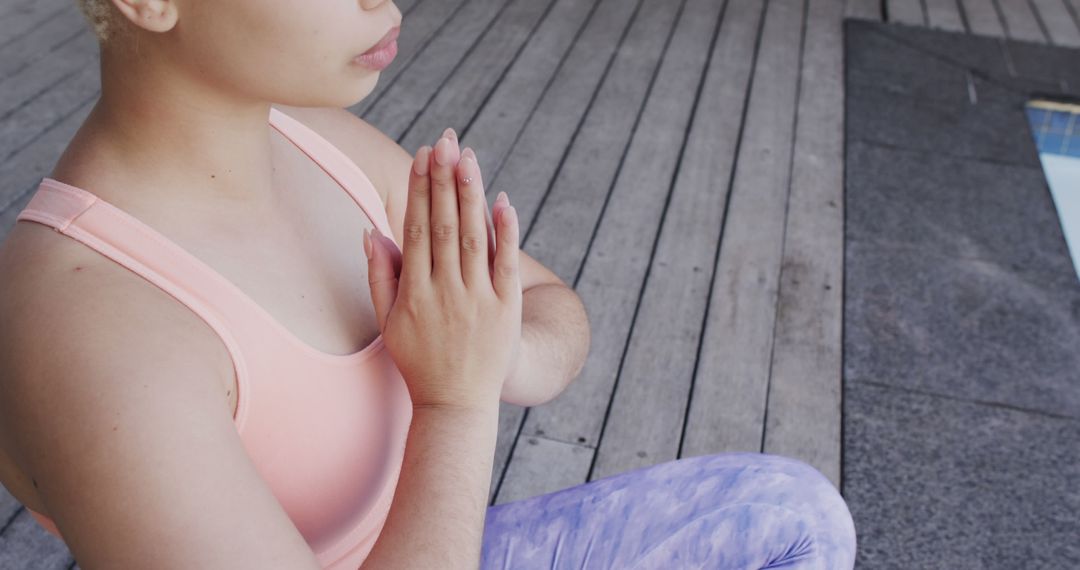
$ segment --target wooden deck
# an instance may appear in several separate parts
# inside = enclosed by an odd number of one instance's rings
[[[859,14],[880,20],[884,6],[886,21],[945,30],[1070,47],[1080,47],[1080,0],[882,0],[856,0],[854,10]]]
[[[405,16],[398,59],[383,75],[376,91],[351,110],[414,152],[450,125],[478,154],[490,201],[502,189],[512,196],[521,218],[523,248],[576,288],[589,310],[593,344],[583,372],[559,399],[527,409],[503,403],[490,504],[509,502],[677,458],[736,450],[774,453],[803,458],[840,485],[841,333],[843,254],[843,21],[844,15],[882,19],[880,0],[397,0]],[[9,0],[0,6],[0,219],[5,234],[99,96],[97,45],[71,0]],[[0,496],[0,568],[70,568],[75,564],[63,544],[41,530],[22,507],[4,491]],[[888,14],[955,26],[961,4],[943,0],[888,0]],[[993,28],[988,10],[1014,0],[963,0],[966,20],[979,30]],[[1009,15],[1035,5],[1050,12],[1063,0],[1019,1]],[[1023,15],[1001,28],[1024,34]]]

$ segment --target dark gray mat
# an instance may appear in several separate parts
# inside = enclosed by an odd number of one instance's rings
[[[1080,96],[1080,51],[895,25],[849,20],[845,22],[846,116],[843,486],[859,532],[859,568],[985,568],[1080,567],[1080,290],[1022,105],[1034,95]]]
[[[1077,568],[1080,563],[1080,524],[1076,521],[1080,507],[1080,465],[1075,459],[1080,423],[1044,415],[926,395],[856,381],[845,388],[845,493],[858,533],[858,569],[1004,569]]]

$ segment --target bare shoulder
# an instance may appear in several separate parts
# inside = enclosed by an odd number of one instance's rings
[[[172,297],[136,274],[43,225],[21,221],[0,247],[0,450],[0,475],[17,501],[52,518],[72,552],[84,567],[317,568],[314,555],[256,470],[239,439],[221,388],[220,365],[210,328]]]
[[[68,366],[73,374],[90,366],[151,371],[163,376],[169,370],[198,376],[220,391],[223,409],[227,409],[224,386],[231,386],[233,368],[229,352],[212,328],[186,306],[149,281],[75,239],[56,232],[53,228],[31,221],[18,221],[0,246],[0,377],[6,381],[25,372],[33,377],[34,366]],[[24,388],[3,385],[0,390]]]
[[[406,173],[413,157],[394,140],[374,126],[344,108],[320,107],[293,107],[276,104],[272,106],[298,120],[331,142],[357,164],[372,180],[385,206],[389,206],[388,202],[396,185],[407,185],[408,179],[401,180],[402,163]]]

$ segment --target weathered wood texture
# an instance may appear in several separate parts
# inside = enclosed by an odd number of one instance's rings
[[[581,375],[554,401],[528,409],[503,402],[489,504],[517,500],[680,457],[729,451],[763,451],[803,458],[839,485],[840,311],[842,260],[843,67],[841,21],[845,15],[879,20],[886,16],[880,0],[400,0],[405,17],[397,61],[382,73],[377,90],[349,110],[380,128],[411,153],[450,126],[478,155],[490,202],[501,189],[509,192],[520,214],[523,248],[574,287],[586,304],[592,329],[591,349]],[[6,232],[100,95],[97,44],[69,0],[17,1],[0,9],[0,221]],[[69,568],[73,563],[64,546],[43,531],[5,491],[0,505],[0,568]],[[904,12],[911,23],[929,22],[920,0],[888,0],[889,20]],[[929,20],[956,23],[947,9]],[[962,0],[991,10],[993,0]]]
[[[937,29],[1072,47],[1080,47],[1080,0],[884,0],[886,21],[909,25],[926,26]],[[846,17],[875,19],[876,10],[866,4],[876,0],[846,0]]]
[[[997,37],[1006,37],[1002,18],[994,0],[960,0],[971,33],[981,35]]]
[[[845,10],[844,17],[849,18],[854,18],[878,21],[882,21],[883,16],[882,11],[882,0],[847,0]]]
[[[762,448],[785,221],[797,99],[804,2],[768,2],[739,145],[726,215],[722,226],[719,257],[714,276],[685,432],[683,452],[688,455],[701,455],[716,449],[754,451]]]
[[[936,28],[951,31],[966,31],[960,13],[960,7],[957,0],[925,0],[928,24],[932,28]]]
[[[841,0],[810,0],[802,55],[790,195],[788,201],[770,387],[766,412],[764,452],[796,457],[820,468],[832,481],[840,481],[840,422],[834,421],[840,414],[841,341],[843,268],[844,86]]]
[[[1080,28],[1065,0],[1032,0],[1032,4],[1052,44],[1071,47],[1080,47]]]
[[[1004,21],[1007,38],[1045,43],[1047,39],[1028,0],[997,0]]]
[[[926,15],[922,3],[923,0],[886,0],[888,16],[888,21],[904,24],[921,26],[926,24]]]

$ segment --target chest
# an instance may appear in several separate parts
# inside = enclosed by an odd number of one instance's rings
[[[205,232],[192,231],[200,225],[175,226],[175,241],[227,279],[297,339],[320,352],[336,355],[352,354],[370,344],[379,334],[367,276],[367,260],[363,250],[363,231],[375,228],[369,216],[380,216],[381,212],[366,212],[338,183],[310,161],[284,160],[276,171],[280,206],[246,216],[240,213],[215,221],[216,231]],[[234,376],[225,388],[231,409],[236,410],[236,380]]]
[[[123,203],[121,199],[102,196],[159,232],[226,279],[300,341],[321,352],[338,355],[354,353],[371,343],[379,334],[367,279],[367,261],[363,251],[363,230],[374,227],[369,216],[381,216],[380,212],[365,212],[353,197],[322,169],[299,154],[282,159],[276,166],[274,195],[279,197],[273,207],[223,210],[213,215],[181,208],[141,207],[137,202]],[[48,514],[33,488],[33,484],[5,454],[0,454],[0,478],[19,501],[36,511]],[[223,374],[222,394],[235,416],[238,402],[237,378],[232,374]],[[135,286],[146,285],[134,280]]]

